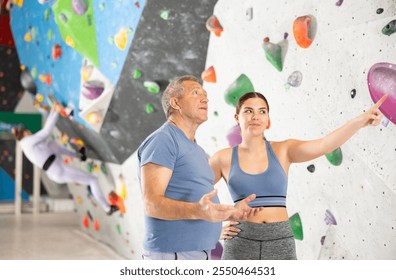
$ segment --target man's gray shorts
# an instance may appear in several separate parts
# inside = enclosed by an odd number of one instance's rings
[[[210,258],[210,252],[205,250],[203,251],[198,251],[176,252],[160,252],[144,251],[142,256],[143,260],[209,260]]]
[[[227,260],[296,260],[296,253],[294,237],[289,222],[285,221],[286,222],[266,223],[259,223],[241,222],[235,226],[241,230],[238,235],[229,240],[225,240],[222,259]]]

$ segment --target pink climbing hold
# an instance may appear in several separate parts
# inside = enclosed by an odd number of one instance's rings
[[[375,104],[383,95],[388,95],[388,97],[379,109],[393,124],[396,124],[396,65],[394,64],[382,62],[373,65],[370,69],[368,73],[368,85],[371,98]]]

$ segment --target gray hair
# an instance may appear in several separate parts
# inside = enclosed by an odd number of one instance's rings
[[[183,82],[186,81],[190,81],[199,82],[199,81],[195,76],[189,75],[184,75],[186,76],[181,76],[176,78],[172,81],[169,84],[165,90],[162,96],[162,106],[167,119],[168,119],[174,110],[170,105],[170,100],[172,97],[181,98],[184,90]]]

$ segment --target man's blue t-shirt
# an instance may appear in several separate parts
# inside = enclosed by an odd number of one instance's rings
[[[195,142],[190,141],[186,136],[182,130],[168,123],[167,122],[145,139],[138,149],[138,154],[139,166],[138,170],[139,182],[141,178],[140,168],[148,163],[154,163],[173,170],[172,176],[165,192],[165,196],[172,199],[190,202],[198,202],[202,196],[214,190],[213,184],[214,178],[213,172],[209,165],[207,156],[204,150]],[[205,250],[209,250],[214,248],[220,236],[221,230],[221,223],[214,223],[202,220],[164,220],[148,217],[145,213],[145,218],[146,230],[144,240],[144,249],[149,251],[166,252],[175,252]],[[220,203],[217,197],[211,200],[215,203]]]

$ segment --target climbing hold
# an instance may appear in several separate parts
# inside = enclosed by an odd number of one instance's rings
[[[72,9],[75,14],[79,16],[81,16],[85,14],[87,12],[88,8],[87,3],[89,1],[81,0],[72,0]]]
[[[294,236],[295,239],[299,240],[303,240],[303,229],[301,219],[299,213],[295,213],[289,218],[289,222],[291,226],[292,232]]]
[[[219,242],[217,242],[215,248],[211,250],[211,260],[221,260],[221,258],[223,251],[223,247],[221,243]]]
[[[34,66],[30,72],[31,75],[33,79],[36,79],[37,77],[37,68],[35,67]]]
[[[160,17],[165,20],[168,20],[169,16],[169,10],[164,10],[162,11],[161,12]]]
[[[389,36],[394,33],[396,32],[396,19],[391,21],[387,24],[387,25],[383,27],[382,32],[384,35],[388,35]]]
[[[66,44],[71,47],[74,48],[75,46],[75,44],[72,38],[71,38],[68,34],[65,39]]]
[[[126,182],[122,174],[120,174],[118,178],[118,182],[116,186],[116,192],[119,197],[124,200],[127,198],[127,193]]]
[[[92,173],[93,169],[93,167],[94,163],[92,162],[88,163],[86,165],[86,170],[90,173]]]
[[[310,173],[314,173],[315,171],[315,166],[312,164],[308,166],[307,169]]]
[[[253,19],[253,9],[254,8],[250,7],[246,10],[246,18],[249,22],[250,21]]]
[[[86,214],[83,219],[83,223],[82,221],[84,227],[87,229],[89,228],[89,216]]]
[[[147,103],[145,109],[146,109],[146,113],[150,114],[154,112],[154,108],[153,104],[149,103]]]
[[[321,243],[321,245],[323,245],[325,240],[326,236],[322,236],[320,241]]]
[[[44,11],[44,15],[45,21],[48,21],[50,16],[50,10],[51,12],[50,8],[48,8]]]
[[[325,213],[325,217],[324,220],[327,226],[328,225],[337,225],[337,224],[336,220],[334,216],[330,211],[330,210],[327,209]]]
[[[267,36],[264,40],[263,45],[262,45],[265,52],[266,58],[278,71],[282,71],[283,68],[282,63],[282,50],[280,46],[276,44],[270,42],[269,38]]]
[[[103,174],[107,175],[108,174],[105,164],[102,162],[100,166],[100,169]]]
[[[93,125],[97,125],[103,122],[103,117],[100,111],[95,111],[93,112],[88,113],[84,120],[86,120],[88,124]]]
[[[384,10],[383,8],[378,8],[376,11],[377,14],[382,14]]]
[[[103,11],[105,10],[105,3],[100,3],[99,6],[100,10]]]
[[[30,31],[31,37],[32,40],[36,40],[38,34],[37,34],[38,32],[36,27],[32,27]]]
[[[117,224],[116,226],[116,230],[118,234],[121,234],[121,228],[120,224]]]
[[[237,125],[236,125],[230,129],[227,135],[227,138],[229,146],[232,147],[239,145],[242,141],[241,133],[240,131],[240,127]]]
[[[289,35],[286,31],[284,34],[284,39],[286,40],[288,37]]]
[[[215,117],[216,115],[216,117],[220,115],[219,114],[218,111],[214,111],[213,113]]]
[[[53,38],[53,33],[52,29],[49,29],[47,33],[47,37],[48,41],[51,41]]]
[[[341,6],[343,4],[343,0],[339,0],[334,4],[337,6]]]
[[[59,16],[60,20],[64,23],[67,23],[68,19],[66,15],[64,13],[60,13]]]
[[[302,81],[302,73],[299,71],[294,71],[288,78],[287,82],[290,86],[295,87],[301,86],[300,85]]]
[[[62,51],[61,46],[58,44],[57,44],[53,46],[52,49],[52,56],[53,60],[56,60],[61,57]]]
[[[350,93],[350,95],[352,99],[355,98],[356,94],[356,89],[352,89]]]
[[[159,84],[153,81],[145,81],[144,83],[144,87],[150,92],[156,94],[160,92],[160,88]]]
[[[210,16],[206,22],[206,27],[208,31],[212,32],[218,37],[220,37],[223,30],[223,28],[220,23],[216,16],[212,15],[211,18]]]
[[[388,94],[388,97],[379,109],[393,124],[396,124],[396,65],[389,63],[378,63],[373,65],[370,69],[368,73],[368,85],[371,98],[375,104],[383,95]]]
[[[96,80],[91,80],[93,81],[88,81],[84,83],[82,91],[81,91],[83,96],[88,99],[90,100],[94,100],[98,98],[103,93],[104,89],[104,83],[100,81]]]
[[[252,83],[248,77],[244,74],[241,74],[227,89],[225,93],[225,99],[226,103],[232,105],[236,107],[238,101],[241,96],[246,93],[255,91]]]
[[[20,81],[21,82],[23,89],[34,95],[37,93],[37,88],[34,81],[32,76],[28,68],[26,68],[21,72]]]
[[[108,200],[111,205],[116,206],[118,207],[121,214],[125,214],[125,207],[123,199],[117,195],[114,191],[111,191],[108,195]]]
[[[216,83],[216,77],[215,68],[212,66],[209,67],[209,68],[202,72],[201,76],[202,80],[203,80],[210,83]]]
[[[87,216],[89,217],[90,221],[93,221],[93,218],[90,212],[91,211],[87,211]],[[91,192],[91,194],[92,194],[92,193]]]
[[[96,219],[95,218],[94,225],[93,226],[96,231],[99,231],[100,227],[99,221]]]
[[[83,83],[87,82],[91,76],[94,68],[90,65],[87,65],[87,61],[85,61],[83,66],[82,66],[80,71],[81,77]]]
[[[138,79],[142,76],[142,72],[140,70],[136,69],[133,71],[133,76],[132,74],[133,79]]]
[[[134,4],[137,8],[140,8],[140,4],[137,0]]]
[[[339,166],[342,162],[342,160],[343,158],[341,149],[338,146],[338,148],[331,152],[325,155],[327,159],[331,164],[335,166]]]
[[[42,101],[43,103],[44,97],[42,94],[39,93],[37,94],[36,95],[36,100],[41,103]]]
[[[293,33],[297,44],[302,48],[308,48],[311,44],[313,39],[309,38],[310,30],[310,24],[312,20],[310,16],[302,16],[297,18],[294,22],[293,27]]]
[[[32,33],[28,32],[24,35],[24,40],[27,42],[31,42],[32,38],[31,39],[31,34]]]
[[[128,33],[126,29],[125,28],[121,28],[115,36],[114,38],[114,42],[117,47],[121,50],[125,50],[126,46],[128,42]]]

